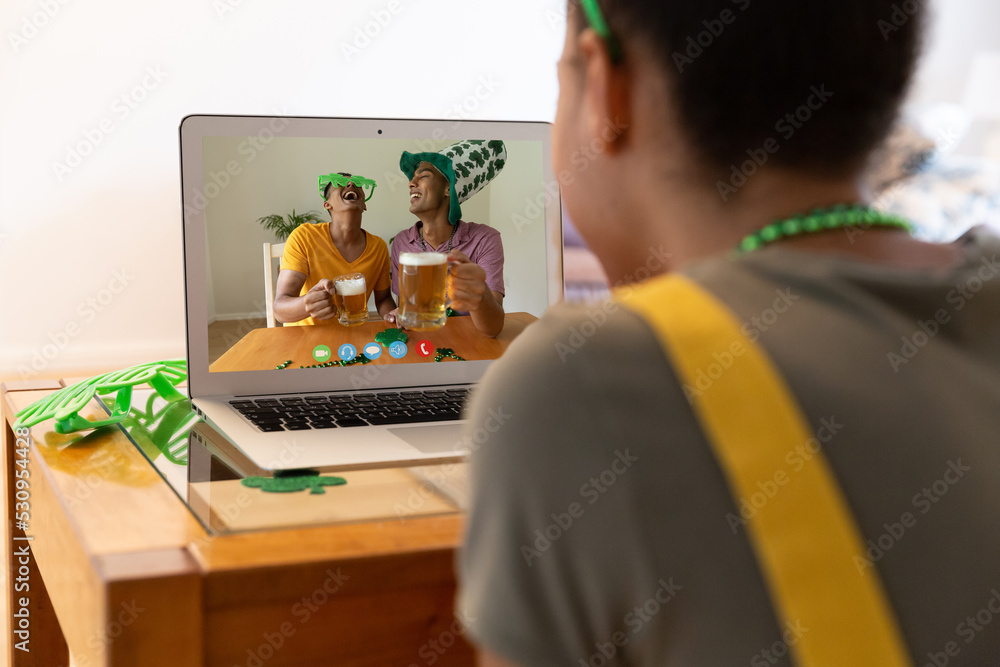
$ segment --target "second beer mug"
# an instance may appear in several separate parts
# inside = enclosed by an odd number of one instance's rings
[[[423,252],[421,253],[400,253],[399,258],[399,324],[404,328],[419,331],[438,329],[446,323],[448,263],[446,253]]]
[[[364,275],[360,273],[337,276],[333,281],[335,289],[334,301],[337,309],[339,322],[345,326],[355,326],[363,324],[368,321],[368,316],[366,284]]]

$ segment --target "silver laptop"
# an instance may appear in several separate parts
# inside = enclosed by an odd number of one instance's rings
[[[465,458],[469,445],[462,439],[461,410],[486,370],[525,328],[562,297],[562,233],[559,195],[550,160],[549,123],[483,122],[196,115],[185,118],[180,127],[184,231],[189,392],[202,418],[260,470],[272,472],[301,469],[338,470],[448,462]],[[437,152],[463,140],[502,141],[508,156],[502,172],[462,205],[462,219],[499,229],[504,251],[504,330],[495,340],[481,337],[467,316],[451,317],[439,331],[407,332],[406,350],[386,347],[375,341],[376,334],[393,326],[378,319],[371,301],[372,320],[357,328],[334,323],[310,326],[268,326],[268,301],[280,268],[282,240],[259,219],[313,210],[329,222],[317,185],[318,175],[343,172],[371,178],[377,183],[362,220],[362,228],[386,242],[418,221],[409,211],[409,180],[399,168],[402,153]]]

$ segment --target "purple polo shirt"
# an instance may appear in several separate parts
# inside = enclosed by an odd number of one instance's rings
[[[486,271],[486,286],[492,291],[505,295],[503,276],[504,255],[500,232],[491,226],[459,220],[452,242],[452,248],[462,252]],[[419,228],[424,224],[419,220],[414,226],[400,232],[393,239],[391,249],[391,262],[392,292],[398,295],[399,291],[398,283],[399,255],[404,252],[423,252],[420,242]],[[448,240],[436,248],[427,243],[427,251],[447,253]]]

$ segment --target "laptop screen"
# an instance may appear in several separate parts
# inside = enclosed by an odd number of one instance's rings
[[[422,364],[429,383],[467,376],[443,366],[470,364],[481,374],[483,363],[494,360],[561,295],[558,243],[558,195],[548,162],[548,127],[540,123],[477,123],[232,117],[193,117],[205,122],[182,136],[186,249],[189,302],[189,357],[203,359],[209,376],[256,373],[315,378],[340,374],[376,378],[375,386],[409,385],[391,369]],[[449,248],[465,256],[457,262],[448,258]],[[203,258],[191,253],[191,245],[203,245]],[[203,298],[190,299],[196,284]],[[203,320],[204,332],[190,329]]]

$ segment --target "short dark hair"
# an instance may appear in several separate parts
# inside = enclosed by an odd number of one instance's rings
[[[638,38],[655,51],[693,145],[710,167],[727,169],[748,159],[748,151],[759,151],[770,138],[777,141],[778,150],[768,157],[775,164],[826,175],[845,175],[861,166],[891,128],[907,90],[921,48],[926,0],[849,0],[833,2],[802,0],[636,0],[599,0],[613,35],[619,40],[627,60],[630,42]],[[786,114],[793,114],[809,101],[815,101],[809,120],[797,127],[786,119]],[[569,0],[571,19],[581,31],[586,22],[577,0]],[[815,90],[825,90],[827,100],[818,103]]]

